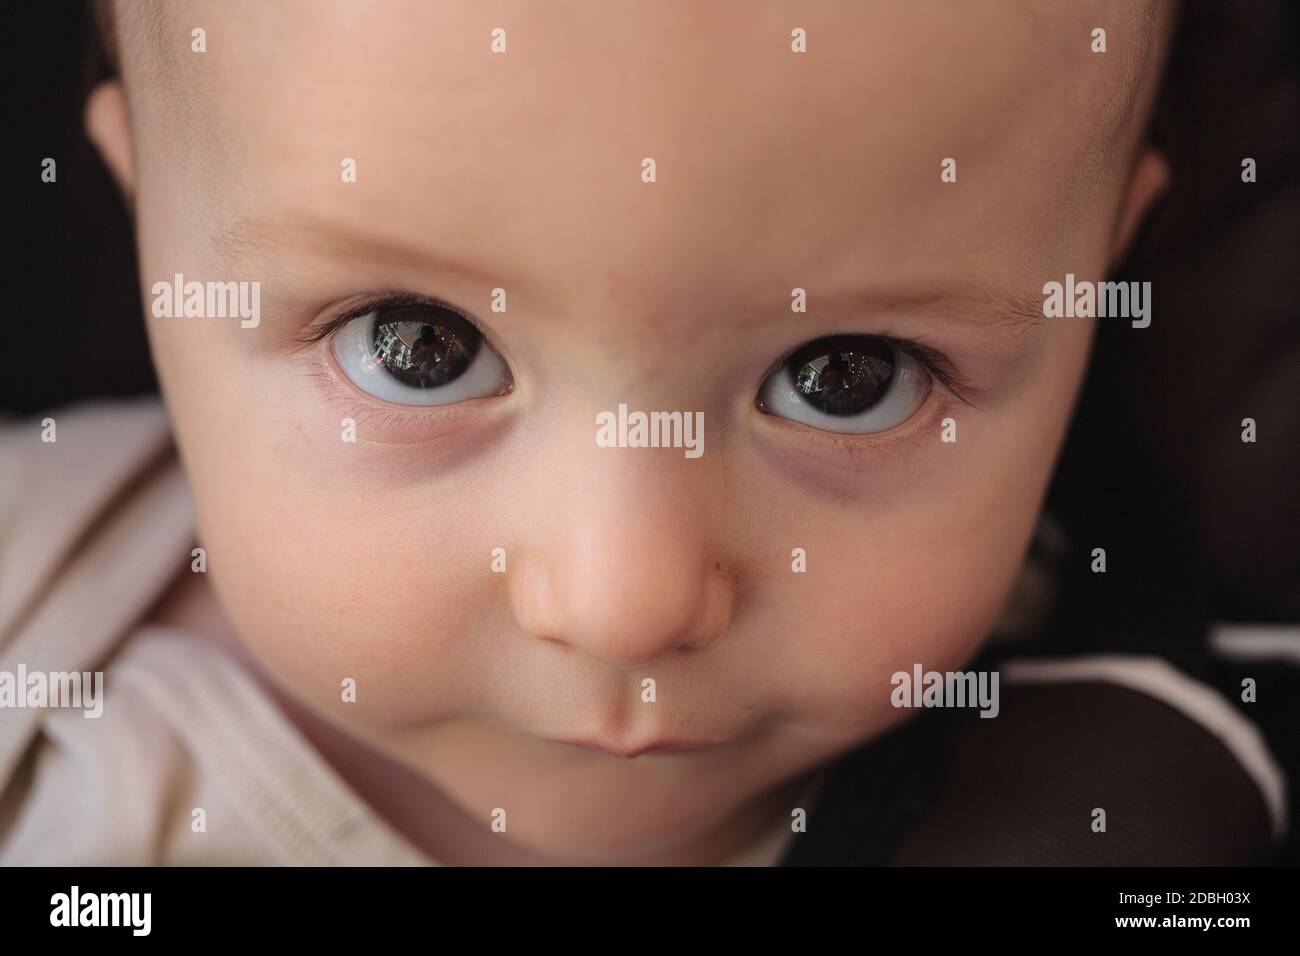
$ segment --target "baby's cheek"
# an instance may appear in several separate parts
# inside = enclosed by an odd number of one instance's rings
[[[457,556],[453,542],[464,539],[464,531],[435,509],[419,509],[386,499],[356,500],[308,494],[299,486],[274,494],[264,487],[256,498],[220,494],[212,503],[210,550],[225,557],[215,583],[248,647],[267,669],[299,695],[344,722],[383,727],[432,719],[456,711],[466,683],[453,664],[464,661],[466,644],[474,644],[476,609],[479,617],[491,575]]]
[[[800,628],[804,641],[804,692],[798,696],[813,709],[826,732],[846,742],[879,732],[908,715],[891,704],[891,676],[900,671],[911,674],[917,664],[927,671],[959,670],[977,654],[997,618],[1020,562],[1017,516],[1007,516],[1010,533],[998,533],[972,510],[933,511],[924,521],[911,520],[894,529],[875,525],[856,539],[876,542],[872,549],[847,545],[837,554],[820,555],[835,570],[817,575],[816,593],[808,594],[801,583],[800,605],[810,612]]]

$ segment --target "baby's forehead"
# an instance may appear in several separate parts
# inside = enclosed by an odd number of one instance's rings
[[[636,259],[653,253],[664,274],[702,269],[700,254],[742,249],[747,261],[789,261],[790,257],[942,257],[946,246],[969,248],[974,233],[1036,235],[1080,187],[1075,170],[1096,167],[1122,124],[1148,32],[1132,5],[917,4],[593,3],[503,4],[288,0],[273,3],[169,3],[150,20],[133,5],[135,44],[151,48],[152,68],[128,71],[133,99],[148,97],[160,104],[158,128],[137,140],[169,151],[189,149],[214,203],[309,208],[343,220],[365,217],[412,241],[433,228],[453,231],[472,257],[561,244],[578,260],[594,251]],[[703,221],[728,223],[711,251],[709,235],[682,226]],[[943,160],[956,160],[957,182],[947,194],[938,188]],[[1108,53],[1092,52],[1092,28],[1108,25]],[[204,53],[193,50],[192,30],[202,28]],[[354,161],[357,181],[348,184],[340,170]]]
[[[163,92],[170,100],[218,99],[183,118],[220,119],[208,110],[224,108],[228,120],[255,120],[258,113],[292,122],[291,107],[300,107],[303,121],[327,117],[339,121],[341,134],[369,119],[452,120],[469,114],[516,125],[581,113],[594,137],[611,121],[617,131],[644,130],[643,138],[709,130],[786,131],[789,140],[810,125],[841,123],[846,140],[864,125],[882,146],[920,138],[933,120],[953,142],[969,141],[972,127],[997,132],[1013,114],[1024,125],[1078,129],[1081,140],[1114,126],[1131,101],[1143,54],[1151,44],[1152,15],[1140,4],[941,3],[757,4],[747,0],[701,4],[688,0],[662,0],[656,4],[547,3],[426,3],[421,0],[281,0],[272,4],[234,0],[145,0],[118,6],[126,40],[143,63],[135,85]],[[1093,30],[1109,27],[1108,52],[1094,52]]]

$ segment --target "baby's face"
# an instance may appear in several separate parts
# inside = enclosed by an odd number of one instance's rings
[[[260,324],[225,318],[147,317],[155,357],[195,495],[212,581],[251,652],[302,700],[435,783],[486,829],[502,807],[512,840],[557,858],[613,861],[695,840],[768,791],[904,719],[889,701],[894,671],[958,669],[986,638],[1018,569],[1068,420],[1093,329],[1088,319],[1037,319],[1044,281],[1103,277],[1129,168],[1100,149],[1137,36],[1122,11],[955,4],[602,4],[313,2],[171,4],[158,35],[127,54],[143,291],[172,280],[260,282]],[[601,447],[597,420],[619,410],[703,413],[702,455],[685,448]],[[1090,30],[1109,26],[1111,54],[1091,53]],[[206,53],[191,52],[192,28],[206,30]],[[794,28],[807,30],[807,53],[791,51]],[[957,159],[957,182],[940,181],[946,157]],[[696,749],[636,753],[666,740]],[[492,52],[493,28],[505,28],[505,52]]]

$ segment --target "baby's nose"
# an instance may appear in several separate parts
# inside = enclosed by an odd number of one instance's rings
[[[516,613],[527,632],[578,649],[615,667],[626,668],[647,663],[679,649],[698,649],[717,639],[728,627],[731,609],[731,584],[711,542],[708,517],[709,485],[706,462],[682,460],[681,452],[664,449],[599,449],[579,468],[562,501],[552,502],[553,537],[534,550],[534,565],[518,579],[527,594],[516,594]]]

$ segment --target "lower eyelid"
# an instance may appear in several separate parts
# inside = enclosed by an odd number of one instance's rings
[[[482,404],[493,399],[475,399],[440,406],[400,406],[384,402],[360,391],[337,369],[332,366],[333,358],[314,358],[301,376],[321,395],[335,421],[351,419],[357,424],[357,443],[414,444],[451,436],[478,418]]]
[[[832,459],[831,464],[852,469],[867,468],[883,459],[887,460],[902,459],[919,453],[929,446],[925,435],[931,434],[937,443],[940,434],[939,425],[953,410],[953,400],[938,383],[932,383],[928,394],[919,409],[904,423],[884,432],[859,434],[829,432],[759,412],[776,433],[791,440],[808,443],[825,450]]]

